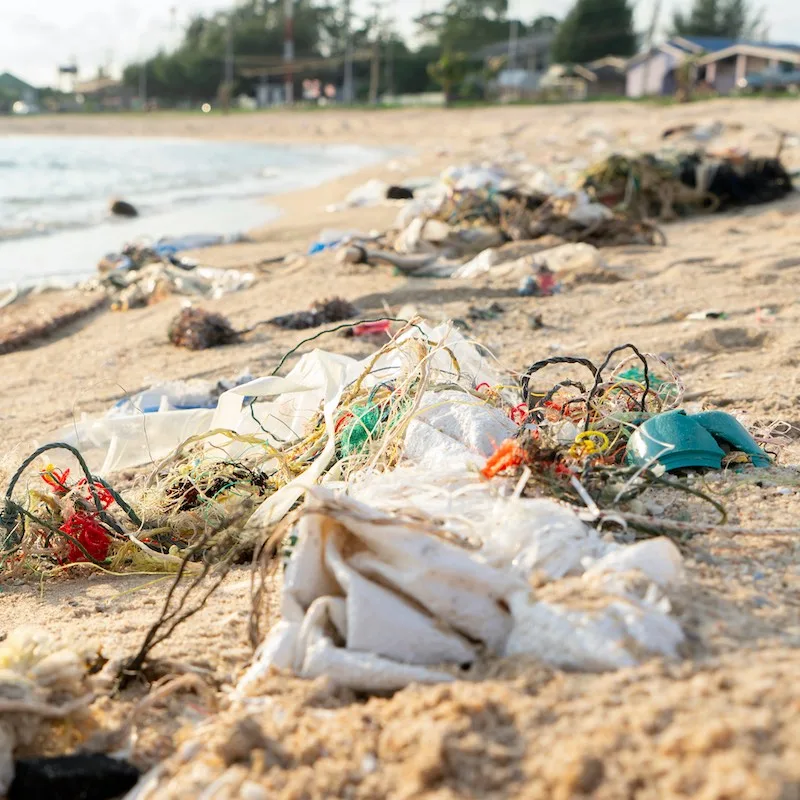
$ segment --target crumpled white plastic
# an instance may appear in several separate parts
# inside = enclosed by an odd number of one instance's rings
[[[307,511],[298,525],[298,545],[286,571],[281,605],[282,623],[271,632],[239,686],[240,691],[259,678],[271,667],[289,669],[304,677],[327,675],[343,685],[370,691],[397,689],[411,681],[434,682],[449,679],[446,672],[429,668],[440,663],[471,663],[483,648],[498,652],[511,629],[511,619],[502,599],[513,589],[524,586],[516,577],[473,558],[470,552],[416,526],[318,486],[309,492]]]
[[[351,482],[310,490],[312,510],[296,527],[299,544],[290,561],[282,597],[282,621],[270,632],[241,688],[259,679],[273,665],[309,677],[323,674],[344,685],[369,691],[395,689],[414,681],[450,680],[450,674],[434,665],[467,663],[484,651],[501,655],[528,653],[557,666],[588,670],[609,669],[635,664],[648,654],[676,657],[683,635],[660,588],[682,579],[681,557],[671,541],[658,539],[626,547],[604,540],[567,508],[548,500],[502,497],[465,462],[451,463],[449,469],[431,471],[426,458],[385,473],[367,472],[352,477]],[[528,582],[535,573],[543,581],[572,580],[578,605],[539,601]],[[602,607],[580,608],[582,585],[606,598]],[[654,581],[643,595],[629,587],[629,575]],[[458,609],[469,610],[469,618],[455,617],[453,586],[458,585]],[[503,588],[500,619],[496,605],[498,586]],[[449,543],[447,536],[467,544],[466,549]],[[494,635],[477,618],[484,613]],[[480,643],[481,649],[465,647],[465,640]]]
[[[516,433],[519,427],[501,410],[488,406],[479,398],[454,390],[427,392],[421,399],[418,412],[409,423],[404,442],[404,458],[412,461],[423,462],[431,469],[438,468],[453,461],[473,464],[482,466],[486,459],[503,441]]]

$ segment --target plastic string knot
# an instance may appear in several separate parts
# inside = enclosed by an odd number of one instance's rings
[[[105,528],[92,515],[82,512],[77,512],[60,526],[59,530],[74,538],[85,549],[86,553],[74,542],[70,540],[66,561],[73,563],[86,561],[90,560],[86,554],[96,561],[102,562],[107,558],[110,546],[110,538]]]

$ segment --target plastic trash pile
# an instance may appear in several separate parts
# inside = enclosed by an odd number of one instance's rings
[[[320,241],[312,246],[312,252],[339,248],[341,260],[350,263],[389,264],[405,274],[421,277],[443,277],[460,276],[459,270],[466,262],[484,252],[493,253],[507,242],[523,243],[545,249],[572,243],[598,247],[633,243],[654,245],[665,241],[656,226],[611,209],[594,199],[585,190],[559,185],[546,173],[522,169],[523,165],[517,165],[513,172],[494,166],[450,167],[439,179],[410,192],[414,196],[405,202],[391,230],[383,236],[362,237],[351,231],[335,236],[330,231],[321,233]],[[370,192],[376,196],[379,187],[370,184]]]
[[[782,199],[794,190],[791,178],[779,158],[751,158],[745,154],[721,155],[676,152],[655,154],[646,153],[633,156],[614,154],[587,170],[584,188],[594,194],[601,203],[638,219],[650,218],[666,221],[681,216],[720,211]]]
[[[619,635],[605,656],[588,640],[567,656],[552,648],[532,649],[528,617],[553,626],[555,640],[571,625],[591,630],[589,618],[524,602],[532,574],[552,568],[551,580],[581,577],[618,547],[600,537],[575,514],[595,522],[619,512],[623,503],[647,490],[666,469],[715,468],[734,459],[765,465],[769,458],[728,414],[681,416],[682,383],[666,363],[628,346],[615,349],[599,366],[584,358],[560,356],[535,363],[518,378],[497,371],[484,351],[446,324],[433,329],[416,320],[370,357],[361,361],[319,350],[304,355],[287,375],[234,382],[211,409],[218,386],[185,400],[189,387],[156,387],[135,400],[151,410],[130,415],[127,403],[100,420],[86,420],[61,432],[23,464],[8,487],[4,517],[5,574],[45,573],[65,565],[108,564],[115,570],[175,570],[202,534],[211,553],[216,532],[234,547],[253,548],[311,493],[287,541],[297,541],[284,588],[283,635],[273,634],[257,663],[287,666],[302,674],[321,674],[336,663],[365,688],[421,680],[433,664],[476,656],[476,642],[494,653],[533,651],[555,664],[623,666],[635,657],[622,642],[637,639],[637,652],[675,653],[680,637],[661,599],[655,605],[615,579],[609,592],[614,610],[596,620],[599,628]],[[384,597],[394,639],[400,642],[398,604],[408,606],[407,623],[418,648],[382,650],[361,627],[359,608],[380,620],[378,596]],[[147,482],[121,496],[102,476],[156,461]],[[639,640],[624,619],[648,620],[667,637]],[[577,367],[584,374],[541,384],[544,369]],[[40,456],[50,459],[27,484],[21,478]],[[454,565],[422,579],[438,551],[440,562]],[[614,356],[628,348],[634,355],[609,368]],[[412,576],[432,595],[413,595]],[[576,509],[571,512],[541,497],[565,500]],[[406,601],[393,597],[389,585],[402,586]],[[690,437],[669,439],[675,429]]]
[[[253,273],[230,269],[221,269],[199,266],[194,262],[179,258],[176,254],[186,249],[222,244],[229,240],[219,237],[207,237],[200,236],[181,239],[164,239],[152,247],[133,245],[126,247],[121,253],[107,256],[98,264],[101,278],[93,284],[107,291],[112,300],[112,309],[124,311],[156,303],[168,296],[175,294],[194,298],[217,299],[226,294],[249,288],[256,281]],[[230,241],[242,241],[239,237]]]

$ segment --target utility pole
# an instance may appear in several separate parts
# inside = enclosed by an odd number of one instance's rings
[[[346,39],[346,46],[344,68],[343,95],[344,103],[351,104],[355,101],[354,87],[353,64],[353,46],[352,23],[351,0],[343,0],[344,6],[345,31]]]
[[[508,1],[508,14],[510,26],[509,31],[508,62],[508,68],[512,70],[516,69],[518,65],[519,43],[519,22],[516,12],[515,3],[511,0]]]
[[[147,100],[147,59],[143,58],[141,65],[139,76],[139,96],[142,110],[146,110]]]
[[[374,4],[374,12],[372,20],[373,32],[372,57],[371,61],[369,95],[369,103],[372,105],[377,105],[380,86],[380,70],[381,48],[384,36],[384,29],[381,4],[377,0]]]
[[[648,30],[646,48],[648,54],[648,58],[645,62],[643,73],[643,91],[642,93],[645,97],[648,93],[648,88],[650,72],[650,62],[649,51],[651,50],[656,31],[661,10],[662,0],[654,0],[653,12],[650,26]]]
[[[516,19],[512,19],[510,23],[509,48],[509,68],[513,70],[517,68],[517,60],[519,45],[519,21]]]
[[[234,78],[234,59],[233,34],[232,15],[229,15],[228,18],[226,32],[226,48],[224,74],[224,83],[230,87],[232,86]]]
[[[380,51],[381,39],[379,37],[374,40],[371,64],[369,98],[369,103],[375,106],[378,102],[379,87],[380,77]]]
[[[393,12],[390,5],[393,0],[384,0],[385,8],[383,9],[387,16],[384,20],[384,28],[383,26],[385,45],[385,87],[386,93],[393,98],[395,94],[395,68],[394,45],[394,19]]]
[[[393,33],[390,29],[387,41],[386,52],[385,74],[386,90],[389,96],[394,97],[395,93],[395,86],[394,65],[395,67]]]
[[[294,101],[294,64],[295,54],[294,31],[294,0],[284,0],[284,19],[285,25],[284,48],[284,60],[285,70],[284,74],[285,92],[285,101],[287,105],[292,105]]]

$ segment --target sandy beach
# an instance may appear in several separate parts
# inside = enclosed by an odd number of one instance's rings
[[[800,195],[773,204],[665,224],[665,247],[627,246],[602,250],[612,278],[578,280],[553,297],[519,297],[516,279],[485,276],[471,280],[404,278],[387,267],[341,266],[332,255],[303,255],[322,228],[386,230],[399,210],[391,204],[329,212],[350,190],[374,177],[391,183],[439,173],[449,165],[508,159],[516,154],[555,173],[577,158],[592,162],[617,148],[655,149],[666,127],[692,122],[739,123],[718,142],[774,156],[778,129],[800,130],[797,100],[720,100],[682,106],[619,103],[453,110],[284,112],[211,116],[173,114],[2,118],[0,133],[195,137],[244,141],[360,144],[414,151],[309,190],[268,199],[284,212],[277,221],[251,232],[253,241],[189,253],[205,265],[254,271],[254,287],[201,305],[225,315],[240,329],[337,294],[355,304],[366,318],[411,306],[429,320],[468,319],[470,307],[496,301],[504,310],[496,319],[470,321],[472,336],[517,370],[553,354],[580,354],[596,359],[625,341],[671,359],[694,406],[744,413],[751,424],[766,427],[779,420],[795,426],[764,479],[708,478],[729,512],[728,522],[746,528],[796,528],[800,507],[800,443],[798,329],[800,318]],[[800,797],[800,540],[796,534],[723,536],[709,533],[681,544],[691,589],[671,599],[690,644],[681,663],[652,662],[608,674],[570,674],[524,659],[488,659],[448,686],[411,686],[388,698],[364,698],[331,687],[323,678],[311,683],[277,675],[270,677],[268,695],[283,711],[265,734],[284,754],[250,797],[385,797],[676,798],[782,800]],[[194,353],[170,346],[165,333],[183,300],[172,297],[144,309],[91,312],[48,338],[1,357],[0,430],[4,444],[0,473],[11,474],[19,461],[53,432],[157,381],[267,374],[305,334],[261,326],[241,344]],[[0,634],[25,621],[69,639],[92,640],[108,657],[130,655],[159,609],[169,577],[96,575],[1,587]],[[213,691],[186,704],[176,694],[153,712],[136,753],[139,764],[147,768],[174,750],[174,734],[215,712],[253,654],[246,638],[251,589],[248,569],[241,566],[204,609],[158,648],[158,657],[202,668]],[[314,344],[363,359],[375,350],[374,342],[332,335]],[[671,495],[658,501],[695,522],[713,522],[713,513]],[[0,328],[42,313],[41,306],[22,304],[0,312]],[[122,716],[138,698],[135,688],[122,698],[106,700],[109,716]],[[782,158],[790,170],[800,169],[800,140],[788,139]],[[725,317],[687,321],[686,314],[707,309],[722,311]],[[530,316],[539,314],[544,327],[533,329]]]

